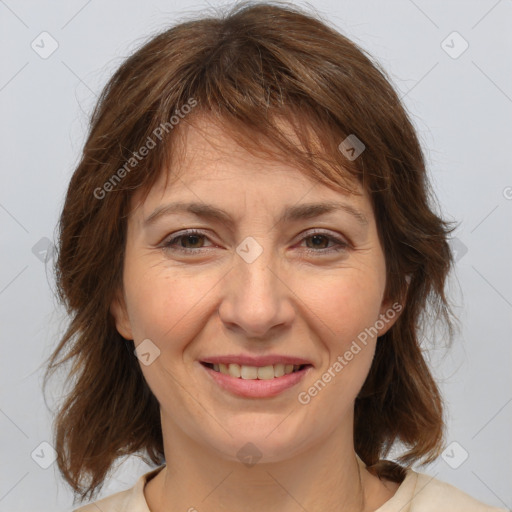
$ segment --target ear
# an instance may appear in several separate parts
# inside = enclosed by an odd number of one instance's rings
[[[402,303],[396,300],[395,301],[391,300],[392,299],[383,301],[380,311],[379,318],[374,324],[378,331],[378,337],[384,335],[394,324],[402,312],[404,307]]]
[[[391,298],[386,292],[382,301],[378,320],[376,321],[375,325],[378,330],[378,337],[384,335],[395,323],[402,312],[405,306],[407,294],[412,277],[411,273],[410,274],[405,275],[405,279],[404,287],[398,297]]]
[[[128,340],[133,340],[133,336],[131,326],[128,315],[126,305],[123,294],[118,290],[116,293],[114,298],[111,303],[110,308],[110,312],[114,318],[117,330],[122,337]]]

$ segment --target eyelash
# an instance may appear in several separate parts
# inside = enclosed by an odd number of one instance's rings
[[[336,243],[336,248],[324,249],[318,249],[305,248],[307,253],[324,254],[340,252],[350,248],[350,244],[338,238],[323,232],[315,231],[310,233],[309,233],[301,239],[301,242],[309,238],[320,235],[328,239],[328,241]],[[192,249],[172,246],[179,240],[191,236],[198,236],[208,238],[204,233],[196,230],[189,230],[170,239],[163,244],[164,249],[171,251],[176,251],[184,253],[193,253],[205,248]]]

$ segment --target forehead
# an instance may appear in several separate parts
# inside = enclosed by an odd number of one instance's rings
[[[274,195],[277,200],[286,196],[299,200],[306,188],[314,195],[322,195],[333,199],[337,196],[365,196],[363,189],[355,177],[340,167],[340,186],[333,183],[327,186],[298,165],[279,147],[258,133],[247,131],[242,136],[229,124],[202,113],[199,113],[181,123],[173,138],[168,165],[160,170],[157,180],[150,190],[139,190],[132,199],[133,207],[137,208],[172,195],[181,195],[185,192],[193,193],[193,189],[208,189],[212,194],[222,192],[224,187],[227,193],[231,186],[240,186],[246,190],[252,189],[255,195],[266,184],[266,192]],[[294,144],[300,147],[301,144],[289,121],[280,117],[276,122],[280,131]],[[311,130],[311,142],[313,147],[319,146],[317,134]],[[341,186],[342,182],[347,183],[354,193],[348,194],[346,187]],[[217,199],[228,199],[226,193]]]

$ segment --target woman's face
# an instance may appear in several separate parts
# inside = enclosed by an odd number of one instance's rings
[[[180,177],[165,189],[163,176],[129,218],[124,265],[124,298],[111,304],[120,335],[135,342],[142,371],[161,408],[165,442],[191,441],[230,460],[252,455],[263,457],[263,461],[285,460],[336,434],[352,440],[353,404],[371,366],[376,341],[392,324],[397,311],[390,314],[391,304],[384,301],[385,261],[368,195],[347,195],[310,180],[289,164],[255,157],[236,144],[222,129],[205,119],[187,127],[184,133],[185,153],[173,164],[172,175]]]

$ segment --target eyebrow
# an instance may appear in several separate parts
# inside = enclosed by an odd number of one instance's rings
[[[348,204],[336,202],[320,202],[303,204],[287,207],[283,212],[277,221],[278,224],[314,218],[337,211],[343,211],[349,214],[357,220],[362,226],[368,226],[368,219],[363,213],[352,206]],[[144,221],[143,226],[147,227],[153,224],[162,217],[178,213],[188,213],[204,219],[216,220],[229,225],[233,225],[233,220],[229,213],[210,204],[194,202],[187,203],[181,202],[176,202],[165,205],[162,205],[156,208]]]

